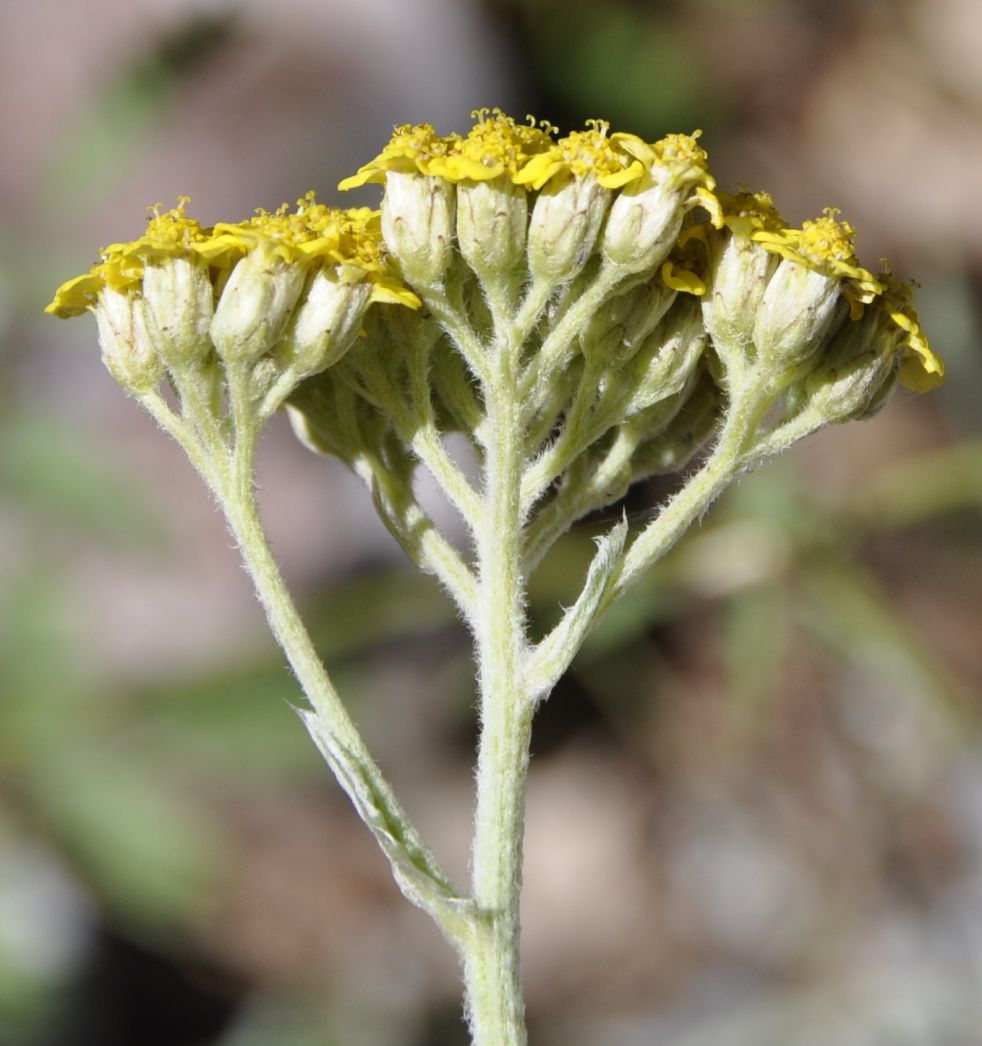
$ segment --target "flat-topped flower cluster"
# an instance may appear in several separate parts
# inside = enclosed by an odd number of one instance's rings
[[[96,266],[60,287],[47,311],[62,317],[95,312],[106,363],[123,386],[137,395],[156,386],[167,372],[190,365],[251,367],[250,392],[263,419],[288,400],[298,407],[297,426],[306,441],[353,461],[365,449],[364,422],[340,425],[338,399],[352,398],[385,416],[412,443],[412,382],[430,383],[433,411],[480,442],[490,358],[507,341],[515,346],[512,376],[526,424],[526,456],[544,465],[530,487],[537,498],[568,473],[574,459],[632,428],[631,452],[619,462],[621,479],[645,473],[627,466],[633,455],[674,468],[687,456],[651,449],[682,416],[692,451],[709,436],[727,409],[754,385],[783,400],[780,445],[822,424],[870,414],[898,380],[920,392],[940,382],[944,367],[925,339],[907,283],[863,267],[854,254],[854,229],[831,209],[797,229],[784,222],[767,193],[719,193],[698,134],[672,134],[652,144],[596,120],[564,137],[547,122],[519,122],[498,110],[477,110],[469,133],[440,136],[429,124],[399,126],[382,152],[339,186],[343,190],[377,182],[385,188],[380,210],[330,208],[308,193],[297,205],[206,228],[187,215],[184,197],[173,210],[154,209],[144,236],[105,248]],[[696,432],[694,402],[715,402],[709,423]],[[311,403],[327,398],[331,416],[311,417]],[[414,345],[426,345],[426,364],[409,364]]]

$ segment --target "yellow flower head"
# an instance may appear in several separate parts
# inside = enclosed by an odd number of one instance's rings
[[[646,167],[644,158],[639,158],[626,148],[628,138],[641,157],[645,157],[649,149],[642,140],[630,135],[609,136],[609,123],[599,120],[587,121],[588,130],[574,132],[554,143],[546,150],[533,157],[515,177],[514,182],[538,191],[556,176],[583,178],[592,175],[601,186],[608,189],[615,189],[641,179],[650,165],[650,159]]]
[[[530,116],[526,124],[519,123],[499,109],[473,110],[474,125],[464,138],[455,134],[441,138],[429,124],[399,126],[381,154],[339,184],[339,189],[343,191],[369,183],[384,183],[386,173],[418,173],[441,178],[451,182],[486,181],[505,175],[513,182],[530,159],[553,147],[555,128]]]
[[[631,157],[641,163],[643,169],[640,178],[629,187],[632,192],[642,191],[656,181],[669,187],[684,190],[692,186],[694,192],[687,202],[688,207],[699,203],[710,213],[712,225],[719,227],[722,223],[722,212],[718,198],[714,192],[716,183],[708,170],[708,153],[697,143],[703,132],[697,130],[690,134],[670,134],[651,145],[634,135],[618,132],[611,135],[611,141]]]
[[[123,292],[141,282],[146,264],[168,257],[188,254],[209,236],[210,230],[202,228],[196,220],[187,217],[185,210],[190,198],[183,196],[178,198],[178,206],[162,213],[158,203],[152,208],[145,235],[132,242],[112,244],[101,251],[101,260],[86,272],[62,284],[44,312],[62,318],[68,318],[82,314],[94,305],[100,290],[104,287]]]
[[[553,147],[555,128],[545,122],[537,123],[534,117],[529,116],[527,124],[520,124],[499,109],[476,109],[471,115],[476,122],[465,138],[450,140],[447,154],[433,158],[427,165],[427,173],[455,182],[468,181],[487,181],[504,175],[512,182],[531,158]]]
[[[619,132],[610,135],[607,121],[587,120],[587,128],[556,140],[557,127],[529,116],[521,124],[498,108],[473,110],[474,124],[467,135],[438,136],[431,124],[398,126],[380,154],[338,185],[343,191],[370,183],[385,183],[387,173],[416,173],[440,178],[452,183],[488,181],[503,177],[529,191],[537,191],[557,177],[595,178],[601,187],[613,190],[627,186],[639,192],[653,184],[653,173],[667,188],[694,189],[686,205],[703,204],[718,227],[722,218],[714,192],[715,182],[708,170],[706,153],[698,144],[699,130],[690,135],[672,134],[650,145],[635,135]]]
[[[266,250],[273,256],[291,264],[304,264],[312,268],[333,267],[344,282],[357,282],[364,279],[372,283],[372,300],[399,303],[415,308],[419,306],[419,299],[395,277],[382,243],[378,211],[367,208],[337,209],[317,202],[313,191],[298,200],[293,211],[284,203],[272,213],[259,208],[253,218],[237,224],[217,223],[210,239],[194,246],[194,250],[213,264],[233,263],[251,250]]]
[[[759,232],[779,233],[787,227],[776,208],[770,194],[765,192],[754,192],[744,190],[734,194],[718,194],[722,215],[722,225],[738,236],[752,237]]]
[[[284,203],[272,213],[259,208],[254,217],[239,223],[217,223],[206,242],[193,245],[195,252],[212,262],[221,264],[227,257],[235,260],[251,250],[264,249],[284,262],[342,266],[355,279],[357,269],[371,278],[386,274],[387,260],[381,240],[379,213],[369,208],[337,209],[318,203],[312,190],[298,200],[293,211]]]
[[[359,169],[356,174],[342,181],[337,188],[343,191],[369,183],[385,183],[386,172],[417,173],[428,174],[434,161],[444,157],[461,143],[459,134],[446,137],[438,136],[431,124],[406,125],[396,128],[390,141],[377,157]]]
[[[764,227],[751,232],[751,238],[770,251],[831,278],[842,280],[844,297],[849,301],[852,318],[859,318],[862,314],[862,305],[872,302],[884,289],[871,272],[860,266],[855,255],[854,242],[855,230],[848,222],[838,219],[839,210],[827,207],[821,218],[804,222],[801,229],[786,227]]]

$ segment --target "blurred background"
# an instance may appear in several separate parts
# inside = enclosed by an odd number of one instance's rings
[[[215,510],[185,460],[99,366],[94,323],[42,317],[55,286],[93,263],[99,245],[140,235],[148,205],[187,193],[202,221],[235,220],[315,189],[330,202],[336,182],[378,151],[395,123],[432,121],[440,131],[465,130],[477,105],[547,117],[566,132],[599,115],[648,139],[701,126],[719,184],[770,189],[789,221],[837,204],[860,231],[860,256],[921,280],[921,316],[951,378],[929,397],[900,393],[877,419],[820,434],[735,488],[593,638],[537,721],[529,794],[525,962],[531,1039],[539,1046],[972,1046],[982,1045],[982,526],[980,296],[982,272],[982,20],[977,0],[277,0],[2,0],[0,150],[0,1046],[464,1046],[454,957],[425,917],[409,907],[287,704],[297,696]],[[468,638],[435,584],[409,570],[355,480],[334,463],[307,453],[277,418],[261,446],[261,505],[277,552],[339,687],[416,820],[448,867],[463,880],[471,809],[473,698]],[[532,613],[539,629],[553,621],[597,528],[580,527],[536,579]],[[670,488],[656,483],[629,496],[642,517]]]

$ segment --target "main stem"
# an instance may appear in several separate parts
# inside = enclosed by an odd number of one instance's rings
[[[487,394],[488,440],[482,513],[476,536],[479,582],[476,640],[479,669],[481,739],[478,752],[476,813],[472,853],[471,890],[478,914],[464,960],[468,1014],[475,1046],[523,1046],[526,1042],[519,953],[525,788],[533,710],[525,689],[523,673],[526,649],[524,604],[525,586],[521,563],[520,477],[522,462],[521,433],[514,368],[518,359],[511,346],[501,345]]]

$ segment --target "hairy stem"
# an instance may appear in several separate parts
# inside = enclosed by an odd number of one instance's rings
[[[770,401],[768,397],[757,394],[737,398],[731,405],[715,447],[700,469],[694,474],[631,544],[625,555],[622,569],[606,600],[608,605],[620,596],[679,540],[691,524],[701,517],[731,481],[747,467],[746,446]]]
[[[488,394],[488,438],[483,507],[475,538],[480,581],[476,637],[479,667],[481,737],[478,756],[476,813],[472,851],[471,884],[477,925],[463,958],[471,1029],[475,1046],[522,1046],[526,1041],[519,958],[519,904],[522,874],[525,788],[533,707],[526,692],[524,667],[526,655],[524,599],[525,588],[521,562],[520,484],[522,459],[521,422],[516,400],[517,347],[506,337],[501,341]]]
[[[475,931],[471,903],[461,896],[423,842],[396,799],[390,785],[372,757],[327,674],[279,570],[257,514],[251,473],[260,421],[250,402],[246,368],[228,367],[230,415],[235,438],[233,449],[216,439],[215,417],[202,399],[185,400],[188,418],[174,416],[158,396],[146,395],[141,398],[163,427],[180,442],[220,503],[273,634],[285,654],[311,708],[297,710],[344,790],[390,861],[396,882],[408,899],[428,912],[457,948]]]

